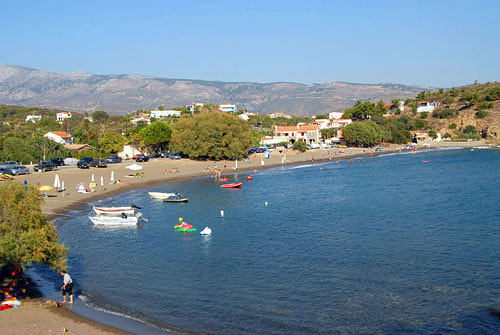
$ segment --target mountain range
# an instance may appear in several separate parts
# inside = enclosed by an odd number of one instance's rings
[[[52,72],[11,65],[0,65],[0,104],[50,108],[80,112],[92,112],[98,110],[104,110],[111,114],[124,114],[141,109],[145,110],[163,106],[167,108],[180,107],[192,102],[211,103],[235,103],[238,109],[245,109],[250,112],[263,113],[281,112],[298,116],[309,116],[328,113],[332,111],[341,111],[352,106],[356,100],[373,101],[384,100],[414,98],[420,91],[433,89],[425,86],[414,86],[395,84],[357,84],[342,82],[331,82],[311,85],[289,82],[259,83],[241,82],[228,82],[162,78],[135,74],[101,75],[78,71],[66,73]]]

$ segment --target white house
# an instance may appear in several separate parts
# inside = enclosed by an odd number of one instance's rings
[[[56,142],[64,145],[67,144],[73,144],[73,140],[72,136],[68,132],[62,131],[53,131],[45,134],[44,137],[48,138]]]
[[[303,141],[309,144],[318,144],[320,139],[320,132],[317,125],[307,125],[299,124],[295,126],[275,126],[274,134],[274,138],[281,142],[286,141],[292,143],[299,141]]]
[[[150,124],[150,118],[144,115],[141,115],[130,119],[130,122],[135,125],[137,125],[137,123],[141,121],[147,123],[145,124]]]
[[[244,113],[237,116],[240,117],[242,119],[246,121],[248,121],[250,116],[252,116],[256,115],[255,113],[247,112]]]
[[[224,103],[226,104],[220,104],[219,106],[219,110],[224,111],[222,112],[226,112],[235,113],[237,111],[236,106],[236,105],[228,103]]]
[[[329,125],[331,122],[327,119],[318,119],[314,121],[314,124],[317,125],[320,130],[323,129],[330,128]]]
[[[153,118],[160,119],[166,117],[170,117],[174,116],[179,117],[181,116],[181,111],[173,110],[154,110],[150,112],[150,117],[155,117]]]
[[[205,105],[202,103],[197,103],[191,102],[193,103],[186,104],[185,106],[190,112],[194,112],[196,107],[202,107]]]
[[[30,121],[34,123],[37,121],[40,121],[42,117],[41,115],[27,115],[25,121],[25,122],[29,122]]]
[[[350,119],[337,119],[330,122],[329,128],[341,128],[346,126],[351,123],[352,123],[352,120]]]
[[[438,102],[432,101],[434,102],[424,101],[420,101],[417,108],[417,113],[424,112],[433,112],[435,107],[436,107],[440,104]]]
[[[333,111],[335,112],[330,112],[329,115],[329,119],[338,119],[342,118],[343,112]]]
[[[56,120],[60,122],[66,120],[64,119],[70,118],[72,117],[71,112],[58,112],[56,115]]]

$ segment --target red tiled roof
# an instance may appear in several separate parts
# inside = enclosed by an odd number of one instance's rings
[[[289,131],[314,131],[318,130],[318,126],[314,125],[302,125],[297,128],[297,126],[277,126],[277,130],[278,132]]]
[[[384,107],[391,107],[395,105],[391,103],[389,104],[385,104]]]
[[[68,133],[63,131],[54,131],[50,132],[61,137],[62,138],[69,138],[73,137]]]

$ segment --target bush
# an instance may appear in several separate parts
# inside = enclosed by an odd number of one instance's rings
[[[428,135],[434,139],[436,139],[438,137],[437,132],[433,129],[431,129],[428,133]]]
[[[447,119],[454,118],[458,113],[455,109],[447,108],[446,109],[440,110],[434,110],[432,117],[442,119]]]
[[[420,116],[422,119],[426,119],[428,116],[429,112],[422,112]]]
[[[478,110],[480,111],[477,111],[475,115],[476,115],[477,118],[481,119],[485,118],[488,114],[488,112],[483,110]]]
[[[447,127],[450,129],[456,129],[457,127],[458,126],[454,123],[452,123]]]
[[[307,144],[305,142],[301,141],[295,141],[295,143],[293,145],[293,150],[297,150],[301,152],[305,152],[307,149]]]

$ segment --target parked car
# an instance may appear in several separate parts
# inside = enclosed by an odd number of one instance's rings
[[[181,158],[180,154],[174,153],[170,153],[169,155],[169,159],[181,159]]]
[[[34,171],[37,172],[42,171],[40,172],[53,171],[57,169],[57,167],[52,162],[48,161],[43,161],[33,167]]]
[[[106,160],[102,159],[98,158],[100,159],[94,159],[88,163],[92,167],[104,168],[107,167]]]
[[[13,166],[18,166],[18,163],[15,161],[6,161],[0,164],[2,166],[10,167]]]
[[[89,161],[87,160],[80,159],[77,163],[77,167],[83,169],[89,169],[90,167]]]
[[[141,155],[143,156],[139,156],[136,160],[136,162],[145,162],[149,161],[149,156]]]
[[[132,155],[132,159],[136,159],[142,156],[144,156],[144,155],[142,152],[141,154],[137,154],[133,156]]]
[[[257,152],[258,149],[259,151],[259,148],[255,147],[251,147],[249,151],[248,149],[248,154],[250,155]]]
[[[64,166],[65,164],[63,159],[61,158],[53,158],[48,161],[52,162],[55,166]]]
[[[164,151],[160,152],[161,157],[164,158],[168,157],[168,153],[169,155],[168,151]]]
[[[28,167],[19,165],[14,166],[10,167],[10,171],[11,170],[13,175],[21,175],[30,174],[31,172]]]
[[[108,156],[106,159],[106,163],[121,163],[122,161],[122,159],[120,157],[112,155],[113,156]]]
[[[12,171],[10,171],[12,170],[4,166],[3,166],[1,167],[0,168],[0,174],[3,174],[14,175]]]
[[[161,154],[156,152],[157,153],[154,153],[148,156],[151,158],[158,158],[162,157]]]

